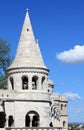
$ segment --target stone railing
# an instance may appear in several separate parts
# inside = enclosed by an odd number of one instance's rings
[[[30,128],[32,127],[28,128],[24,128],[26,127],[21,128],[17,127],[19,128],[6,128],[6,130],[62,130],[62,128],[52,127],[36,127]]]

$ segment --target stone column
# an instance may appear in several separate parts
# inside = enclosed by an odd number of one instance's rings
[[[30,117],[30,127],[32,127],[32,123],[33,117],[34,114],[31,114]]]
[[[12,88],[11,83],[9,77],[8,79],[8,90],[12,90]]]
[[[15,90],[18,90],[16,91],[21,90],[22,90],[22,84],[21,75],[17,74],[18,75],[14,75],[14,86]]]
[[[41,81],[41,77],[39,77],[38,82],[37,89],[40,90],[42,89]]]
[[[32,78],[31,74],[28,78],[28,89],[31,90],[32,90]]]
[[[8,116],[6,119],[5,127],[9,127],[8,124]]]

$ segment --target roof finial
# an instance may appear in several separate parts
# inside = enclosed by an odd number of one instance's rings
[[[29,9],[27,7],[26,11],[27,13]]]

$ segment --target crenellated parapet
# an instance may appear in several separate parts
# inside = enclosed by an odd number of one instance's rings
[[[48,93],[51,95],[53,93],[54,83],[52,80],[48,79]]]
[[[51,101],[52,105],[51,106],[52,110],[51,108],[52,116],[52,121],[54,125],[54,128],[56,126],[60,126],[64,129],[67,129],[67,124],[68,124],[67,120],[68,116],[67,111],[67,100],[65,96],[61,95],[54,94],[54,96],[52,93],[51,97]]]

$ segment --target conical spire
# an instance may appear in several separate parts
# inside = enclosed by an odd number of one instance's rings
[[[28,12],[28,10],[26,10],[26,14],[22,30],[20,38],[19,43],[17,50],[17,52],[15,58],[13,62],[8,69],[19,68],[23,67],[23,68],[27,67],[46,68],[46,66],[44,64],[40,50],[38,44],[35,40],[31,24]]]
[[[28,11],[28,9],[26,9],[26,14],[23,26],[21,35],[20,40],[21,41],[28,41],[34,43],[35,43],[35,40],[32,28],[29,16]]]

